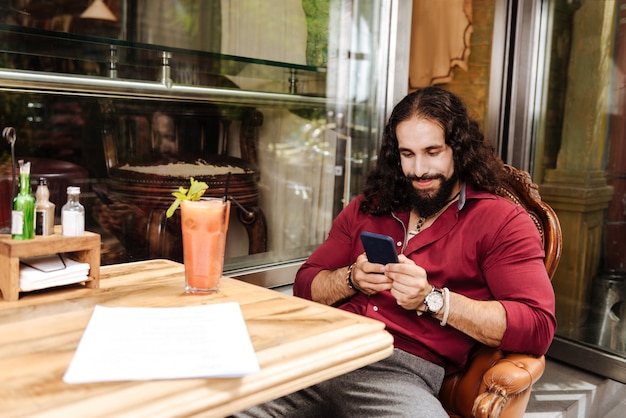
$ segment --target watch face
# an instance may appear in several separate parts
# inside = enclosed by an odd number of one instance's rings
[[[443,296],[441,292],[437,290],[433,290],[432,292],[428,294],[424,301],[428,308],[429,312],[434,314],[438,313],[441,308],[442,308],[444,303]]]

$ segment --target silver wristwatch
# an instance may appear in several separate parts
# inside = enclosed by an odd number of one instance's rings
[[[436,315],[444,306],[444,300],[443,291],[433,286],[431,292],[425,297],[424,302],[427,308],[426,312],[432,315]]]

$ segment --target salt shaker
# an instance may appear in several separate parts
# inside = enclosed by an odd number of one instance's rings
[[[67,189],[67,203],[63,206],[61,211],[62,235],[67,236],[81,236],[84,234],[85,222],[85,210],[83,206],[79,201],[80,187],[70,186]]]

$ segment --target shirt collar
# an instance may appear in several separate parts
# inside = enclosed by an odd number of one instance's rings
[[[461,189],[458,204],[458,208],[459,210],[463,209],[467,201],[471,199],[495,199],[496,195],[487,191],[481,190],[477,190],[470,184],[463,182],[461,186]]]
[[[466,202],[466,184],[464,181],[461,185],[460,196],[459,195],[458,205],[458,209],[460,212],[463,208]]]

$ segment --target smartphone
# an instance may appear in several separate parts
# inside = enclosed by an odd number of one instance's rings
[[[362,242],[369,262],[381,264],[395,263],[399,262],[394,241],[390,236],[368,232],[361,232],[360,237]]]

